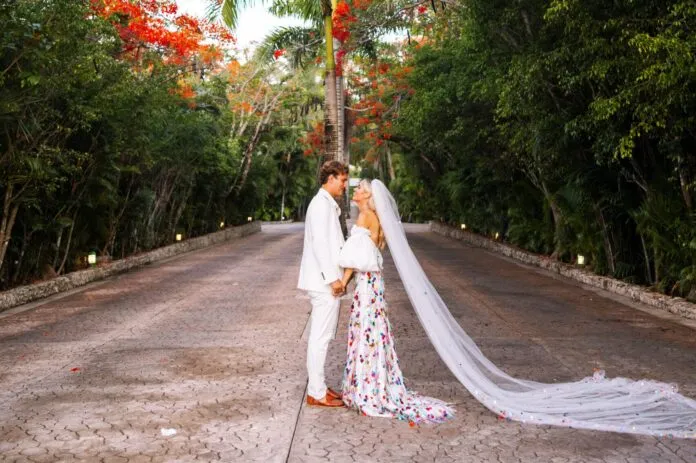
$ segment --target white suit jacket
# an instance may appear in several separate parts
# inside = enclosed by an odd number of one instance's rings
[[[299,275],[298,288],[306,291],[331,292],[330,284],[342,278],[343,271],[338,264],[340,251],[345,241],[339,221],[340,208],[332,196],[322,187],[309,204],[305,221],[304,248]]]

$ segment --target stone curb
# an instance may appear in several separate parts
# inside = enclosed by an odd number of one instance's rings
[[[290,219],[291,220],[277,221],[263,221],[262,224],[265,225],[278,225],[291,224],[295,222],[294,220]]]
[[[98,280],[104,279],[117,274],[123,273],[135,268],[181,254],[252,234],[261,231],[261,222],[253,222],[237,227],[230,227],[218,232],[187,240],[150,251],[142,254],[111,262],[103,266],[77,271],[43,282],[23,286],[0,293],[0,312],[27,303],[76,288]]]
[[[430,222],[430,230],[437,234],[465,242],[470,245],[488,250],[527,264],[535,266],[558,274],[586,285],[603,289],[615,294],[627,297],[635,301],[670,312],[685,318],[696,320],[696,305],[680,297],[672,297],[651,291],[645,287],[627,283],[608,277],[598,275],[572,265],[553,260],[545,256],[536,254],[469,232],[461,230],[436,222]]]

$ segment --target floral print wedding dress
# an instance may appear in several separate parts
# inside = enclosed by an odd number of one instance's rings
[[[352,302],[348,332],[347,358],[342,383],[343,400],[346,406],[356,408],[359,412],[369,416],[397,418],[411,423],[442,422],[452,417],[454,410],[444,402],[433,398],[421,396],[405,387],[394,344],[393,332],[387,316],[387,306],[384,295],[383,262],[381,253],[370,237],[371,232],[364,227],[353,226],[350,237],[346,242],[340,254],[340,267],[355,269],[356,285]]]

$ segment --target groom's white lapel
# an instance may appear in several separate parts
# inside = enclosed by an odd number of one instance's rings
[[[298,289],[331,293],[330,283],[340,279],[342,275],[342,270],[338,264],[340,250],[344,243],[344,239],[339,220],[340,208],[332,196],[325,189],[320,188],[308,207],[305,222],[304,248],[298,283]]]

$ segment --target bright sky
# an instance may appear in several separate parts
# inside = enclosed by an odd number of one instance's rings
[[[253,42],[259,42],[271,31],[279,26],[302,25],[302,20],[291,18],[278,18],[267,12],[268,5],[263,6],[257,1],[255,6],[246,8],[241,11],[237,30],[233,33],[237,39],[237,44],[240,49],[246,48]],[[201,17],[205,16],[208,4],[207,0],[175,0],[181,12]]]

